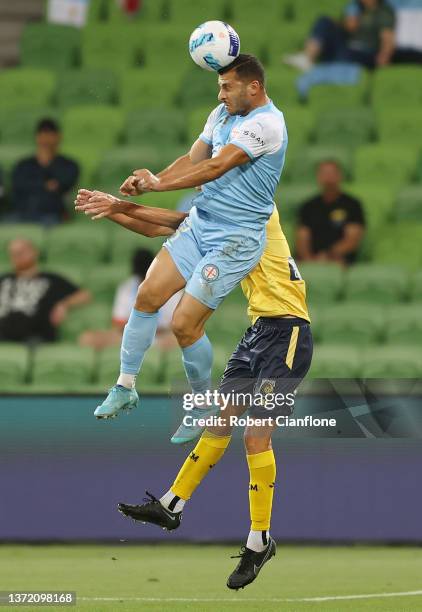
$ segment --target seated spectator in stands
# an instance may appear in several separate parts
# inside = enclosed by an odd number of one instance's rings
[[[76,184],[79,172],[78,165],[72,160],[63,156],[58,153],[61,139],[61,133],[58,124],[50,119],[42,119],[36,127],[36,150],[35,155],[19,162],[14,168],[12,178],[12,210],[9,219],[16,222],[33,222],[48,225],[58,224],[65,219],[66,213],[64,197]]]
[[[4,200],[5,191],[4,186],[3,173],[1,167],[0,168],[0,210],[3,210]]]
[[[107,330],[89,330],[80,335],[79,342],[82,346],[88,346],[100,351],[109,346],[120,345],[123,331],[133,307],[139,285],[144,279],[149,268],[154,258],[151,252],[145,249],[136,249],[132,261],[132,276],[120,284],[116,292],[112,312],[112,327]],[[157,332],[154,344],[163,350],[168,350],[177,346],[177,341],[171,329],[171,323],[173,312],[181,298],[182,292],[177,292],[159,311]]]
[[[365,221],[361,203],[356,199],[341,191],[342,172],[337,162],[331,160],[327,160],[320,163],[317,170],[317,180],[322,192],[304,203],[299,210],[296,240],[296,255],[299,261],[314,261],[335,262],[345,265],[354,263],[365,229]]]
[[[395,48],[395,39],[394,35],[395,17],[393,9],[383,0],[352,0],[346,7],[342,19],[338,21],[329,17],[320,17],[314,24],[309,38],[302,53],[288,55],[283,58],[286,63],[302,70],[308,70],[318,61],[325,63],[356,63],[371,69],[377,67],[388,65],[392,58]]]
[[[69,309],[90,302],[90,292],[81,289],[59,275],[38,271],[38,258],[39,254],[36,248],[29,240],[17,238],[9,242],[8,249],[13,272],[0,276],[0,341],[37,342],[43,341],[47,342],[56,341],[58,327],[66,319]]]

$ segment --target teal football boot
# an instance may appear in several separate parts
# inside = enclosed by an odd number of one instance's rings
[[[125,410],[129,411],[133,408],[137,407],[139,399],[138,395],[135,389],[128,389],[120,385],[115,385],[109,390],[109,394],[102,404],[96,408],[94,415],[99,419],[115,418],[120,411]]]
[[[220,406],[215,406],[208,409],[198,408],[194,408],[184,414],[184,420],[187,416],[191,417],[186,425],[183,421],[171,438],[171,443],[176,444],[184,444],[193,441],[202,435],[207,426],[201,426],[197,424],[197,419],[205,419],[211,416],[217,415],[220,409]]]

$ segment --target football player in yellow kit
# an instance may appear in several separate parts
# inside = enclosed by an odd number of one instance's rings
[[[231,439],[231,432],[237,418],[247,410],[250,418],[244,436],[246,455],[250,475],[249,492],[251,527],[247,541],[240,554],[240,561],[228,579],[227,586],[232,589],[242,588],[254,580],[263,566],[276,553],[276,545],[269,533],[276,468],[271,442],[271,433],[277,425],[278,417],[289,416],[293,411],[295,391],[311,365],[313,345],[306,299],[305,284],[291,255],[289,247],[280,225],[276,206],[266,228],[266,246],[259,263],[240,284],[248,302],[248,313],[252,322],[230,358],[219,386],[219,392],[232,400],[206,428],[202,423],[193,423],[193,432],[203,434],[185,461],[169,490],[159,499],[148,493],[150,501],[137,505],[120,503],[118,507],[122,514],[140,522],[156,524],[169,531],[179,527],[184,505],[207,474],[222,457]],[[106,217],[134,231],[147,236],[171,235],[187,215],[181,212],[135,205],[106,194],[81,190],[76,201],[76,208],[96,218]]]

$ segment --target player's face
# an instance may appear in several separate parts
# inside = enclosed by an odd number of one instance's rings
[[[9,244],[9,256],[13,268],[17,273],[31,268],[37,263],[37,250],[28,242],[26,240],[16,239]]]
[[[223,75],[218,76],[218,81],[219,89],[218,100],[225,104],[227,112],[231,115],[244,115],[248,113],[251,107],[251,103],[248,84],[244,81],[240,80],[237,75],[235,70],[231,70]]]

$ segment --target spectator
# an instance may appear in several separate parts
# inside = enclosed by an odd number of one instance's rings
[[[353,0],[346,6],[342,20],[338,21],[328,17],[321,17],[315,22],[309,38],[306,43],[304,52],[285,56],[284,61],[289,64],[302,70],[309,70],[317,60],[326,63],[356,63],[371,69],[380,66],[384,66],[390,63],[395,48],[394,35],[395,18],[393,9],[382,0]]]
[[[143,281],[154,258],[151,252],[145,249],[136,249],[132,261],[132,276],[121,283],[117,289],[112,310],[112,327],[107,330],[88,330],[80,336],[79,341],[82,346],[88,346],[100,351],[109,346],[120,345],[123,331],[133,307],[139,285]],[[159,311],[158,324],[155,344],[164,351],[178,346],[171,328],[171,321],[173,313],[181,297],[181,292],[177,292]]]
[[[296,240],[296,252],[298,260],[307,261],[331,261],[346,265],[355,262],[358,249],[364,234],[365,222],[362,206],[358,200],[342,192],[341,188],[342,176],[341,169],[336,161],[327,160],[320,163],[317,170],[317,180],[321,189],[321,193],[303,204],[299,211],[298,226]]]
[[[19,162],[14,169],[12,177],[12,209],[10,220],[20,222],[32,222],[50,225],[62,222],[65,217],[65,206],[64,197],[77,182],[79,170],[77,164],[72,160],[58,154],[61,137],[60,129],[57,123],[50,119],[42,119],[36,129],[36,150],[35,155]]]
[[[0,276],[0,341],[56,341],[58,327],[66,319],[69,309],[86,303],[91,299],[88,291],[80,289],[69,281],[55,274],[38,271],[38,251],[29,240],[17,238],[9,243],[8,250],[13,272]]]
[[[3,172],[1,166],[0,169],[0,210],[2,210],[4,205],[4,197],[5,193],[3,177]]]

